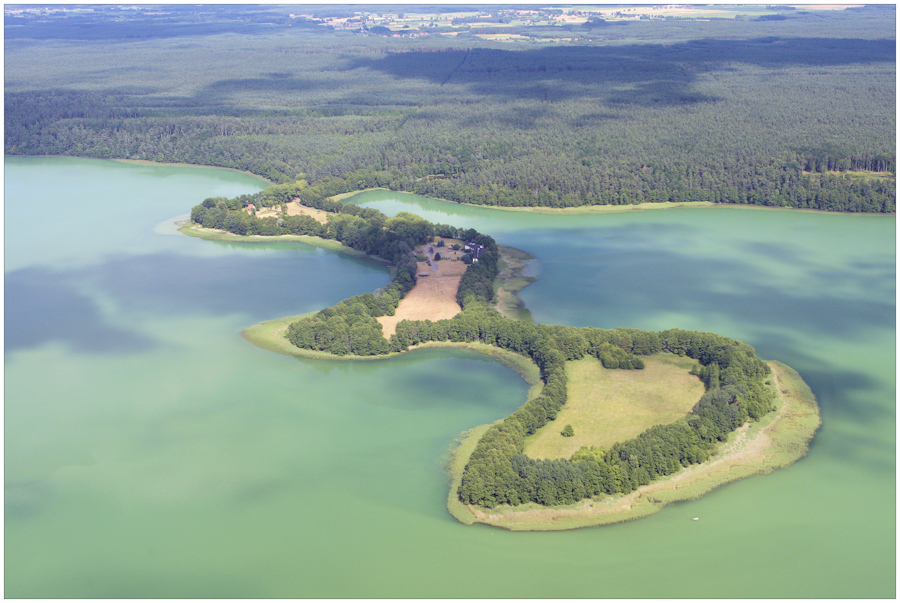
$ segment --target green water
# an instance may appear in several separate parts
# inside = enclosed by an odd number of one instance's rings
[[[539,280],[521,293],[537,321],[560,324],[713,330],[752,343],[763,357],[779,359],[798,369],[819,397],[824,423],[807,457],[787,470],[730,484],[696,501],[672,505],[653,517],[624,524],[559,533],[510,533],[483,526],[462,527],[446,513],[445,453],[461,430],[505,416],[523,402],[526,386],[513,372],[470,351],[428,350],[389,360],[358,363],[299,360],[260,350],[241,339],[239,330],[263,319],[310,311],[389,282],[384,268],[297,243],[221,244],[175,235],[170,221],[206,197],[256,191],[265,184],[247,175],[205,168],[150,166],[64,158],[7,158],[5,179],[5,596],[18,597],[893,597],[895,593],[895,219],[882,216],[852,216],[726,208],[567,217],[499,212],[380,192],[355,198],[389,213],[409,209],[431,220],[476,228],[536,255]]]

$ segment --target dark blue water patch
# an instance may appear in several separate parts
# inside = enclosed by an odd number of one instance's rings
[[[35,347],[50,341],[64,341],[78,351],[98,353],[111,352],[139,352],[154,347],[155,343],[144,335],[109,324],[104,318],[100,309],[93,300],[77,291],[73,283],[72,275],[54,272],[43,268],[27,268],[7,274],[5,278],[5,349],[7,353],[15,350]]]
[[[38,267],[21,269],[6,274],[5,307],[6,351],[34,347],[49,341],[66,341],[78,350],[92,352],[135,352],[155,346],[153,340],[137,332],[111,323],[95,300],[83,292],[91,291],[110,299],[124,316],[136,311],[167,314],[246,314],[249,323],[322,309],[348,297],[377,289],[389,283],[389,270],[371,263],[327,252],[296,253],[296,249],[277,253],[241,253],[211,257],[186,256],[170,253],[114,257],[98,265],[68,270],[54,270]]]
[[[333,253],[286,253],[244,254],[210,257],[196,257],[165,253],[151,255],[118,257],[87,271],[84,277],[127,307],[166,312],[208,312],[218,314],[241,313],[256,321],[317,310],[330,306],[345,298],[383,287],[390,282],[388,269]]]
[[[772,282],[772,274],[754,264],[757,258],[782,260],[790,253],[779,246],[757,247],[757,253],[738,258],[705,257],[679,252],[669,239],[664,247],[653,237],[629,234],[630,228],[590,233],[591,245],[585,245],[581,231],[573,231],[570,237],[556,235],[554,245],[544,248],[540,235],[533,238],[531,252],[542,258],[542,286],[526,288],[521,295],[532,311],[554,317],[542,321],[609,328],[624,326],[640,327],[644,317],[663,311],[701,316],[707,315],[724,316],[736,324],[757,324],[795,328],[842,337],[851,336],[865,328],[894,329],[896,312],[893,296],[884,296],[885,287],[893,292],[894,268],[887,263],[871,262],[864,271],[855,266],[833,267],[829,271],[807,268],[806,274],[818,280],[815,287],[799,284],[795,288]],[[873,291],[871,296],[843,294],[847,288],[857,291]],[[578,271],[571,269],[572,258],[577,258]],[[571,291],[567,296],[555,295],[560,290]]]
[[[41,481],[29,481],[25,482],[5,482],[4,487],[4,500],[5,522],[28,520],[40,516],[43,512],[53,494],[51,486],[47,482]]]
[[[798,248],[782,244],[767,242],[752,241],[744,243],[742,247],[749,255],[769,257],[794,264],[807,261],[800,253]]]
[[[379,399],[377,405],[407,410],[427,410],[447,406],[448,398],[453,400],[452,405],[457,410],[479,408],[476,414],[485,413],[487,417],[499,418],[505,412],[510,412],[523,403],[527,385],[509,369],[490,357],[472,350],[448,347],[436,347],[409,351],[401,355],[388,358],[365,360],[334,360],[301,358],[299,362],[335,379],[365,380],[384,370],[396,370],[393,381],[404,394],[387,399]],[[501,381],[521,389],[521,393],[497,395],[495,385]]]

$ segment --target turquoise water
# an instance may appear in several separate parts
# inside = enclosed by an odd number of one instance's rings
[[[245,174],[207,168],[152,166],[67,158],[6,158],[5,596],[14,597],[893,597],[895,590],[895,218],[727,208],[565,217],[492,211],[383,192],[355,199],[388,212],[412,210],[433,221],[471,226],[536,255],[539,280],[521,293],[537,321],[562,324],[711,330],[748,341],[765,357],[779,359],[799,370],[819,397],[824,422],[808,456],[788,469],[735,483],[637,522],[561,533],[516,533],[456,523],[446,511],[445,455],[460,431],[509,414],[524,401],[526,386],[513,372],[470,351],[427,350],[388,360],[359,363],[299,360],[260,350],[240,338],[240,330],[263,319],[310,311],[388,283],[389,273],[376,265],[297,243],[222,244],[173,234],[172,220],[206,197],[258,191],[266,183]]]

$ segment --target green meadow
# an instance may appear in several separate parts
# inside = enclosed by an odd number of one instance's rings
[[[690,369],[698,364],[694,359],[668,354],[662,354],[645,358],[646,368],[642,370],[625,370],[605,369],[597,358],[589,357],[567,363],[568,399],[555,421],[547,424],[526,439],[525,454],[534,458],[568,458],[582,446],[598,446],[607,448],[616,442],[626,441],[655,425],[670,423],[688,414],[706,390],[697,376],[689,374]],[[575,435],[571,437],[562,437],[559,430],[567,424],[572,425]]]

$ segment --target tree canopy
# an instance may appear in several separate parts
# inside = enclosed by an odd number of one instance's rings
[[[55,37],[53,46],[33,43],[47,33],[38,23],[17,25],[6,49],[5,146],[6,154],[59,154],[205,164],[247,170],[289,187],[299,179],[316,188],[346,191],[375,186],[479,205],[572,207],[581,205],[697,201],[850,211],[893,212],[895,207],[895,50],[893,9],[867,9],[791,14],[789,19],[759,21],[714,19],[706,24],[676,19],[555,28],[527,28],[522,39],[500,42],[471,35],[398,38],[296,27],[266,34],[255,28],[252,45],[235,50],[232,37],[192,26],[145,40],[129,29],[115,42],[118,53],[102,52],[102,41]],[[541,35],[557,40],[552,46],[533,42]],[[227,27],[245,27],[247,22],[235,18]],[[209,24],[226,27],[223,13]],[[245,10],[254,18],[270,9]],[[87,29],[70,25],[70,36]]]

